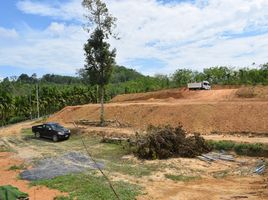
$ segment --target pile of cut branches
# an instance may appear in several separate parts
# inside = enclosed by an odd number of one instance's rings
[[[161,127],[149,126],[145,135],[141,135],[137,134],[137,137],[135,143],[135,148],[134,152],[136,156],[142,159],[164,159],[174,157],[186,157],[190,158],[195,157],[204,153],[208,153],[211,149],[204,139],[204,138],[199,135],[201,134],[195,133],[187,137],[187,133],[182,126],[173,127],[169,126]]]

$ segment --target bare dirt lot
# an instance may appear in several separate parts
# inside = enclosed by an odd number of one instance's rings
[[[99,143],[101,138],[95,135],[97,130],[104,132],[112,131],[116,133],[118,129],[93,127],[94,128],[83,129],[83,137],[85,142],[96,159],[104,164],[104,171],[112,179],[114,183],[123,182],[125,186],[127,183],[137,185],[142,187],[138,200],[177,200],[185,199],[189,200],[206,199],[210,200],[221,199],[258,199],[263,200],[267,199],[268,193],[268,175],[266,171],[262,176],[253,172],[260,161],[268,162],[266,158],[238,156],[232,153],[235,157],[235,162],[220,161],[208,163],[198,159],[176,158],[165,160],[145,161],[137,159],[126,150],[119,145]],[[59,195],[65,194],[72,191],[62,191],[62,193],[54,189],[52,190],[42,186],[32,187],[28,188],[29,182],[18,179],[18,174],[23,170],[9,170],[13,166],[18,166],[22,163],[30,168],[38,160],[63,155],[67,152],[78,152],[85,153],[79,136],[74,135],[70,140],[58,143],[54,143],[48,140],[38,140],[32,137],[29,129],[20,130],[21,125],[12,127],[13,131],[15,128],[19,133],[10,135],[6,134],[1,136],[0,143],[3,142],[11,152],[7,153],[0,153],[1,169],[0,178],[0,185],[12,184],[18,187],[23,191],[29,193],[32,199],[42,199],[46,193],[45,199],[50,200]],[[58,181],[55,185],[48,185],[53,188],[57,188]],[[87,198],[77,196],[82,200]],[[125,197],[121,199],[134,199]],[[96,189],[101,190],[101,186]],[[25,126],[30,128],[29,124]]]

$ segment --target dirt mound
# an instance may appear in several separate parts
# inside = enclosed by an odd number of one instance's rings
[[[245,101],[234,102],[230,101],[224,102],[199,102],[185,101],[183,102],[151,102],[129,103],[113,103],[105,105],[105,118],[111,120],[116,120],[124,124],[128,124],[135,128],[145,130],[148,125],[155,125],[153,126],[166,125],[176,126],[181,123],[187,131],[204,133],[219,132],[227,133],[230,132],[249,132],[253,134],[258,133],[268,133],[268,101]],[[100,105],[90,104],[85,106],[75,107],[68,107],[64,109],[58,114],[51,116],[48,120],[65,124],[85,119],[90,120],[99,120]]]
[[[131,101],[135,101],[148,100],[152,101],[155,99],[164,99],[171,98],[178,99],[183,98],[183,96],[182,92],[188,89],[184,88],[182,89],[171,89],[158,91],[143,93],[139,93],[129,94],[119,95],[115,97],[110,101],[113,102],[118,102]]]
[[[248,98],[248,97],[260,99],[268,99],[268,86],[233,86],[228,85],[224,86],[213,86],[213,89],[208,91],[203,90],[195,91],[190,91],[186,88],[174,89],[170,89],[144,93],[129,94],[119,95],[115,97],[110,101],[113,103],[119,102],[142,101],[149,101],[151,102],[159,100],[181,100],[204,101],[223,101],[238,100],[241,98]]]
[[[207,91],[190,91],[184,88],[167,90],[145,93],[121,95],[114,98],[111,103],[105,105],[105,118],[108,120],[116,120],[123,124],[127,124],[134,128],[145,129],[149,125],[159,126],[160,125],[167,125],[176,126],[181,123],[187,131],[204,133],[219,132],[226,133],[230,132],[241,133],[264,134],[268,133],[268,86],[256,86],[254,87],[242,87],[234,89],[219,89]],[[53,116],[49,118],[49,121],[54,121],[62,123],[70,123],[74,121],[85,120],[99,120],[100,106],[98,105],[88,104],[90,105],[67,107]]]
[[[170,101],[175,100],[198,100],[196,101],[205,100],[218,100],[230,100],[236,98],[235,94],[237,91],[237,89],[230,89],[214,90],[206,91],[202,90],[196,91],[190,91],[185,88],[181,88],[183,89],[173,89],[157,91],[154,92],[142,93],[131,94],[119,95],[112,99],[111,102],[115,103],[116,102],[120,102],[141,101],[148,101],[152,102],[158,100],[166,100]]]
[[[236,92],[236,96],[240,98],[252,98],[265,99],[263,100],[268,99],[268,87],[266,86],[253,86],[249,87],[243,87],[239,88]]]
[[[202,154],[202,153],[206,153],[210,151],[210,147],[206,144],[205,140],[198,134],[194,134],[193,136],[186,137],[186,131],[180,126],[173,128],[169,126],[163,127],[158,127],[150,126],[147,131],[147,134],[139,137],[135,143],[135,153],[139,158],[146,159],[165,159],[173,157],[187,157],[192,158]]]

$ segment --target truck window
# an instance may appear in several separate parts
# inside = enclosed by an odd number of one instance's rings
[[[45,125],[46,130],[47,129],[52,128],[48,125]]]

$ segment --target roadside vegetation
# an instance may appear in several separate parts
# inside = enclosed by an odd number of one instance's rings
[[[259,156],[268,157],[268,145],[256,143],[255,144],[243,143],[238,143],[231,141],[214,141],[210,140],[208,142],[212,149],[218,150],[233,151],[239,155],[252,156]]]

